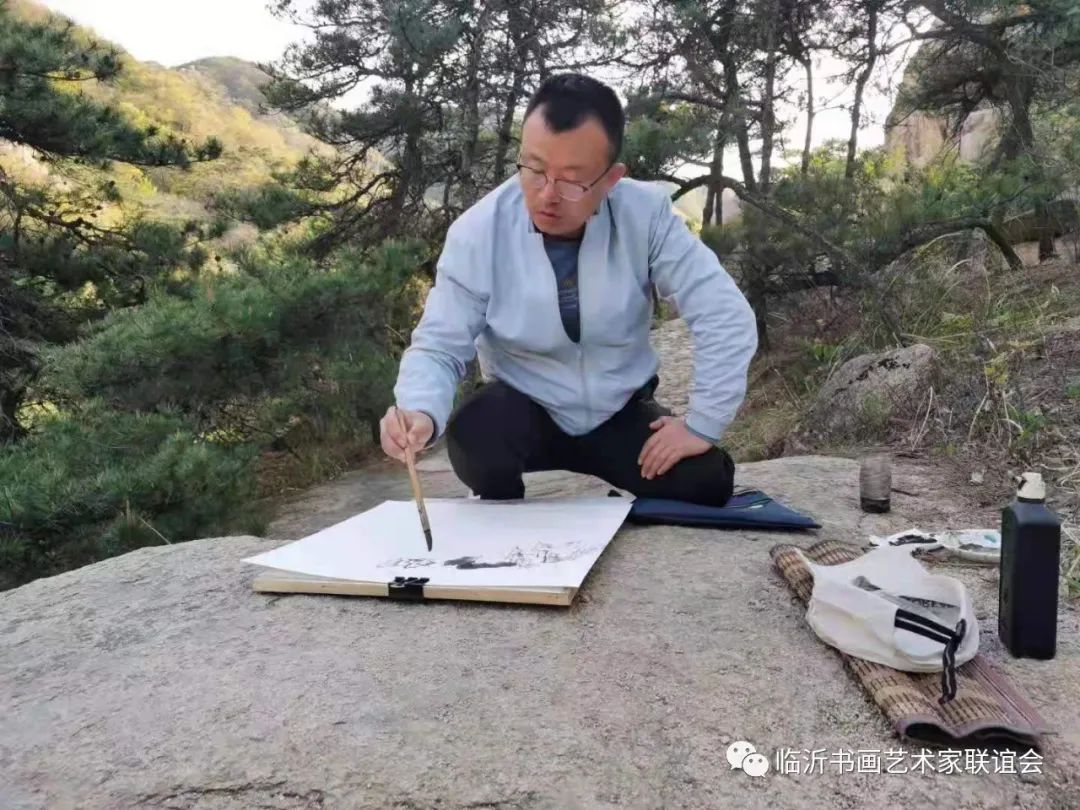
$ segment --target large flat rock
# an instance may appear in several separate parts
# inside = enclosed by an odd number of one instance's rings
[[[738,476],[815,515],[825,526],[815,534],[774,534],[626,526],[602,556],[570,609],[455,603],[399,603],[380,599],[262,595],[249,589],[254,572],[241,558],[347,516],[374,500],[408,496],[408,479],[395,468],[376,487],[349,475],[322,493],[321,509],[301,497],[275,526],[273,538],[226,537],[142,550],[0,594],[0,809],[171,808],[188,810],[338,808],[845,808],[984,807],[1064,808],[1080,806],[1076,781],[1080,735],[1078,617],[1072,607],[1063,609],[1059,657],[1053,662],[1013,662],[1001,653],[994,631],[995,574],[982,569],[953,568],[973,589],[984,625],[983,645],[1061,732],[1051,741],[1041,775],[854,774],[827,766],[822,773],[751,777],[728,768],[726,744],[744,738],[771,756],[777,748],[887,751],[901,744],[835,656],[805,625],[802,608],[771,567],[768,548],[787,539],[806,545],[823,536],[855,541],[873,532],[964,524],[955,498],[918,467],[897,470],[895,508],[889,516],[864,516],[857,508],[857,464],[841,459],[806,456],[745,465]],[[529,495],[603,488],[598,482],[553,474],[532,478]],[[456,491],[443,458],[427,458],[425,478],[433,494]]]

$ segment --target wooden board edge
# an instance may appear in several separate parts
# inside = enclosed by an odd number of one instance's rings
[[[543,589],[537,588],[477,588],[466,586],[425,586],[424,593],[425,599],[434,599],[570,606],[579,590],[571,587]],[[321,594],[328,595],[388,597],[388,587],[385,583],[365,582],[303,576],[294,577],[284,573],[264,573],[255,577],[252,587],[257,592],[289,594]]]
[[[313,577],[293,577],[286,574],[260,574],[253,579],[252,588],[258,592],[374,596],[386,597],[389,593],[386,584],[317,578]]]

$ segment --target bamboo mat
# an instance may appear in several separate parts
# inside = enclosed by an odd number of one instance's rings
[[[1016,747],[1041,749],[1047,724],[1037,711],[999,671],[981,653],[957,669],[958,690],[956,699],[942,706],[936,700],[940,692],[940,673],[907,673],[834,650],[840,655],[853,675],[885,715],[901,738],[933,744],[963,747]],[[809,601],[813,585],[812,573],[790,544],[779,544],[770,550],[774,563],[791,588],[805,604]],[[848,562],[863,554],[859,548],[826,539],[802,551],[814,563],[830,565]]]

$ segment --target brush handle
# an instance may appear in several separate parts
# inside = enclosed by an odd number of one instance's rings
[[[417,503],[419,513],[422,527],[425,533],[430,533],[430,526],[422,493],[411,449],[407,454],[409,474],[412,486],[414,497]]]
[[[416,501],[424,533],[430,533],[430,526],[415,464],[415,454],[411,447],[407,445],[405,450],[407,466],[414,497]],[[400,409],[395,406],[395,412],[398,423],[402,431],[407,434],[407,429]]]

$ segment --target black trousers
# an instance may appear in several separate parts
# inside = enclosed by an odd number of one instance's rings
[[[539,404],[499,380],[483,385],[451,415],[446,432],[449,458],[456,474],[473,492],[486,499],[512,499],[524,497],[523,473],[550,470],[565,470],[599,477],[611,485],[639,496],[682,500],[705,505],[723,505],[733,494],[734,464],[728,452],[715,447],[698,456],[682,459],[664,474],[649,480],[643,479],[637,459],[646,440],[655,432],[648,425],[662,415],[672,415],[653,396],[659,378],[655,378],[637,392],[618,413],[589,433],[574,437],[563,432]]]

